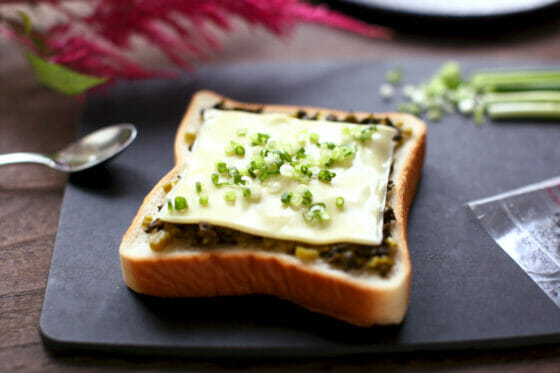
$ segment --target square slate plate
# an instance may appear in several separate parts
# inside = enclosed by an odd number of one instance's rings
[[[550,123],[488,123],[478,127],[469,119],[452,114],[439,123],[429,123],[426,160],[416,198],[412,207],[408,229],[413,275],[409,312],[401,326],[360,329],[306,311],[286,302],[264,296],[254,296],[208,299],[160,299],[133,294],[123,283],[118,254],[120,240],[148,191],[173,165],[172,144],[176,128],[192,94],[203,87],[241,101],[299,105],[310,105],[362,111],[392,111],[397,102],[382,102],[377,93],[386,72],[396,64],[394,60],[356,63],[338,62],[219,66],[201,68],[195,76],[172,81],[149,81],[116,86],[105,96],[91,98],[86,105],[81,132],[86,133],[100,125],[116,122],[133,122],[139,127],[138,139],[128,150],[105,168],[92,173],[71,176],[67,185],[40,323],[40,332],[47,347],[59,350],[83,349],[119,352],[221,357],[234,356],[304,357],[432,349],[516,346],[526,344],[556,342],[560,340],[560,310],[501,249],[481,227],[464,203],[470,200],[487,196],[558,175],[560,162],[560,126]],[[414,61],[403,65],[407,80],[426,78],[439,66],[440,61]],[[467,60],[464,65],[468,71],[481,65]]]

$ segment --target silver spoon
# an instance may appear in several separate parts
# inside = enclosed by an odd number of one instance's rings
[[[112,158],[121,152],[133,142],[137,134],[135,126],[131,124],[117,124],[100,129],[72,143],[61,150],[51,154],[47,154],[20,152],[0,155],[0,166],[4,165],[22,163],[36,163],[48,166],[57,170],[65,172],[78,172],[98,165]]]

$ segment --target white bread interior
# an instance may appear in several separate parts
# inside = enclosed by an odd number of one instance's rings
[[[353,270],[347,271],[332,268],[321,260],[303,262],[292,255],[280,252],[266,251],[256,247],[222,247],[210,250],[192,247],[185,241],[175,239],[161,252],[154,251],[149,247],[148,236],[142,226],[142,220],[145,215],[155,216],[166,195],[162,186],[173,180],[182,172],[189,146],[184,139],[195,136],[201,120],[200,111],[224,100],[227,107],[263,108],[263,112],[282,112],[292,114],[299,110],[304,110],[310,113],[320,112],[322,116],[333,114],[338,116],[350,114],[342,111],[311,107],[246,104],[227,99],[211,91],[200,91],[194,96],[178,129],[174,145],[175,155],[175,166],[148,194],[122,240],[119,250],[124,281],[133,290],[139,293],[162,297],[207,297],[252,294],[268,294],[293,302],[315,312],[331,316],[355,325],[367,327],[376,324],[393,324],[402,322],[407,310],[411,277],[411,271],[406,232],[407,218],[420,175],[424,156],[426,127],[422,121],[412,115],[397,113],[376,113],[376,117],[388,117],[395,123],[401,122],[413,131],[395,151],[391,178],[395,186],[386,198],[394,210],[396,221],[392,223],[391,235],[398,243],[398,248],[394,256],[395,264],[387,276]],[[360,119],[371,113],[352,113]]]

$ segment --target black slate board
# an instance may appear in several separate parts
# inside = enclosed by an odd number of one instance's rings
[[[118,85],[105,96],[88,99],[80,132],[85,133],[99,125],[124,121],[136,123],[140,132],[132,147],[102,170],[87,174],[72,176],[67,185],[40,323],[40,332],[47,347],[58,350],[86,349],[117,352],[209,356],[305,357],[433,349],[501,347],[560,341],[560,310],[492,240],[465,205],[467,201],[491,195],[560,174],[560,126],[553,123],[487,123],[479,128],[471,120],[455,115],[446,117],[441,123],[429,123],[426,160],[416,198],[411,211],[408,231],[413,274],[409,313],[401,326],[360,329],[306,311],[286,302],[264,296],[252,296],[211,299],[159,299],[133,294],[123,283],[117,251],[121,237],[148,191],[173,165],[172,143],[177,125],[193,92],[205,87],[240,101],[319,106],[362,111],[391,111],[397,102],[382,102],[377,93],[386,71],[395,65],[395,60],[353,63],[324,62],[299,64],[215,66],[200,69],[196,76],[172,81],[153,81]],[[414,61],[403,65],[410,83],[429,76],[442,61]],[[481,65],[468,60],[464,65],[469,70]]]

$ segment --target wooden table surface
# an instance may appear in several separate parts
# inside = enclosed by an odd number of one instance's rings
[[[542,346],[512,350],[486,351],[463,351],[451,353],[423,353],[330,360],[290,361],[218,361],[113,357],[103,356],[54,356],[44,349],[38,333],[38,325],[57,228],[66,176],[41,166],[21,165],[0,167],[0,373],[19,369],[26,371],[59,371],[141,370],[150,371],[173,370],[232,370],[236,369],[284,371],[288,369],[357,371],[369,368],[388,370],[423,370],[446,369],[469,371],[501,370],[506,371],[560,371],[560,346]],[[385,57],[413,58],[418,57],[441,58],[498,58],[506,61],[512,59],[538,59],[556,62],[560,61],[560,22],[521,33],[485,40],[417,37],[410,35],[401,35],[390,41],[369,40],[358,36],[314,26],[301,26],[290,38],[279,40],[261,31],[250,32],[243,26],[234,34],[223,37],[223,50],[214,56],[218,63],[334,59],[379,59]],[[58,149],[74,138],[83,102],[57,94],[39,85],[33,77],[18,48],[4,41],[0,41],[0,153],[23,151],[47,152]],[[157,66],[162,61],[149,52],[141,52],[146,62]]]

